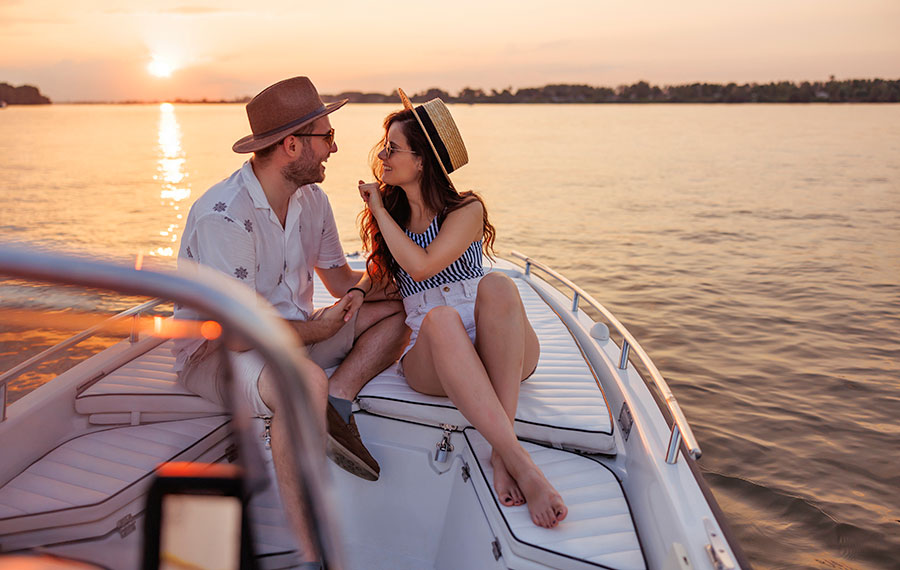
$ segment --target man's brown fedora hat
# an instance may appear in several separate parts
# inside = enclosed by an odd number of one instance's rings
[[[275,143],[321,117],[331,113],[347,103],[347,99],[325,105],[321,99],[315,87],[307,77],[294,77],[274,84],[256,95],[246,106],[247,113],[252,133],[235,142],[232,149],[238,153],[247,153],[260,150]]]

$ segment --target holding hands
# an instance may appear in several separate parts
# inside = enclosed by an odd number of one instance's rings
[[[353,316],[349,310],[352,302],[352,296],[346,295],[330,306],[321,311],[314,319],[320,321],[322,324],[327,326],[329,336],[333,335],[339,329]]]
[[[344,300],[349,299],[349,304],[344,314],[344,322],[349,321],[355,313],[359,310],[363,303],[366,295],[358,288],[351,288],[339,302],[343,302]]]

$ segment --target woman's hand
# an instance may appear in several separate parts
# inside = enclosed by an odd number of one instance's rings
[[[381,192],[378,183],[366,183],[362,180],[359,180],[359,192],[362,199],[363,199],[370,211],[374,213],[384,208],[383,207]]]
[[[357,292],[351,292],[320,312],[314,320],[319,321],[326,326],[327,333],[329,338],[335,334],[343,325],[351,319],[362,303],[362,295]]]
[[[356,293],[345,295],[332,305],[317,313],[312,319],[304,321],[289,321],[296,331],[305,345],[321,342],[334,336],[353,316],[361,304],[361,299],[354,301]]]

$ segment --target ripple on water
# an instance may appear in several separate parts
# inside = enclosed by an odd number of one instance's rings
[[[730,522],[757,568],[895,568],[900,533],[896,455],[900,419],[900,282],[900,200],[900,154],[900,105],[598,106],[476,106],[467,106],[460,122],[473,158],[457,179],[461,187],[483,189],[499,234],[498,252],[517,249],[558,269],[609,308],[638,338],[673,389],[704,450],[702,464]],[[134,121],[123,121],[119,107],[46,106],[32,115],[62,114],[67,121],[53,121],[58,135],[76,138],[83,132],[116,132],[133,144],[117,145],[116,160],[96,161],[110,151],[107,138],[92,146],[89,139],[61,154],[42,130],[0,121],[0,137],[29,150],[0,165],[0,192],[6,199],[1,236],[132,259],[135,251],[153,251],[160,245],[158,231],[173,224],[175,212],[169,205],[159,208],[158,106],[127,108]],[[237,167],[226,147],[216,151],[207,140],[233,140],[231,131],[246,120],[239,105],[175,107],[183,139],[184,171],[200,191]],[[346,248],[358,249],[354,221],[360,202],[343,189],[358,179],[354,147],[362,157],[372,144],[369,127],[380,125],[386,110],[376,104],[341,115],[342,148],[325,184]],[[88,295],[88,301],[54,294],[45,297],[53,307],[112,302]],[[713,129],[719,136],[709,138],[710,126],[744,124],[744,129]],[[0,344],[2,350],[15,351],[25,347]],[[535,140],[540,140],[540,159],[535,161]],[[616,136],[596,137],[612,128]]]
[[[895,562],[900,542],[893,537],[888,541],[872,546],[867,538],[873,530],[842,521],[807,497],[798,496],[771,485],[704,469],[704,476],[709,481],[721,504],[726,510],[735,509],[749,515],[730,525],[740,534],[748,537],[743,544],[746,551],[752,552],[751,560],[758,568],[817,568],[826,567],[862,569],[874,567],[890,569]],[[888,525],[881,532],[897,532]]]

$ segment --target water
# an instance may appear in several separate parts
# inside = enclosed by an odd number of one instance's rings
[[[499,233],[498,251],[520,250],[557,268],[610,308],[640,340],[674,390],[705,452],[700,465],[747,553],[758,568],[897,568],[900,551],[900,358],[900,105],[781,105],[453,106],[473,162],[454,175],[458,186],[482,192]],[[189,205],[208,187],[239,167],[243,159],[229,149],[247,130],[243,107],[231,105],[186,106],[94,106],[10,107],[0,112],[0,237],[129,263],[141,252],[147,266],[170,267]],[[350,105],[331,116],[340,149],[328,162],[326,184],[347,251],[359,248],[355,220],[361,205],[355,188],[358,178],[372,179],[365,161],[390,105]],[[19,303],[112,310],[128,303],[95,293],[63,291],[38,296],[20,283],[0,283],[0,297]],[[17,353],[37,351],[53,340],[49,334],[21,338],[7,329],[0,337],[0,369],[8,368]]]

